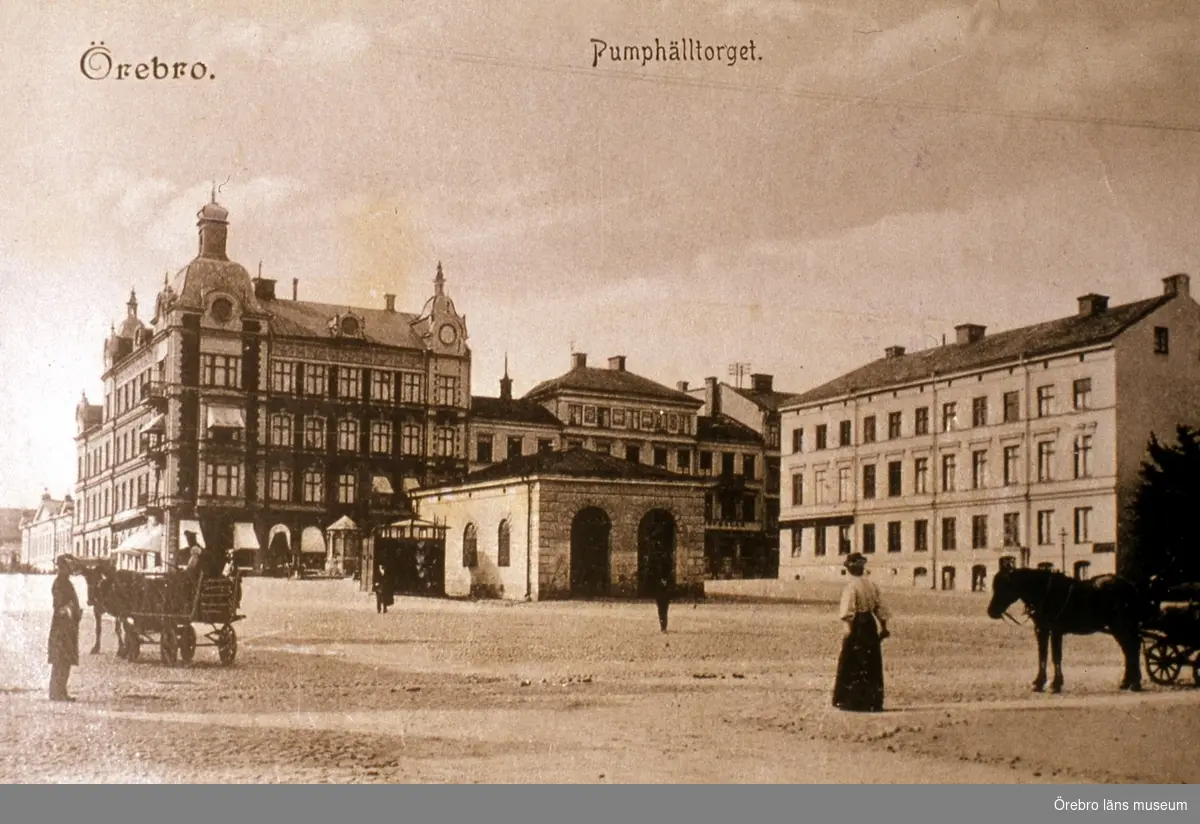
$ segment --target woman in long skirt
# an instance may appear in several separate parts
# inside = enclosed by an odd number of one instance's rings
[[[840,617],[845,625],[845,634],[838,662],[832,705],[842,710],[864,712],[879,712],[883,710],[884,688],[881,641],[889,636],[887,625],[890,615],[881,598],[878,587],[864,577],[866,557],[859,553],[852,553],[844,563],[850,578],[841,598]]]

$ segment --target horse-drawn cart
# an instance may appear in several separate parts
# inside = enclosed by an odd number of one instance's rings
[[[1168,589],[1158,601],[1157,616],[1143,628],[1143,651],[1148,674],[1152,681],[1161,685],[1175,684],[1185,667],[1190,667],[1194,685],[1200,687],[1200,584],[1185,584]]]
[[[232,624],[245,617],[237,612],[240,598],[237,580],[228,577],[200,578],[192,593],[185,576],[147,576],[148,588],[138,611],[129,613],[124,622],[125,648],[127,660],[137,660],[142,644],[158,644],[161,662],[173,666],[180,660],[188,664],[193,660],[197,646],[216,646],[220,662],[228,666],[233,664],[237,653],[237,635]],[[192,624],[206,624],[211,628],[199,637]]]

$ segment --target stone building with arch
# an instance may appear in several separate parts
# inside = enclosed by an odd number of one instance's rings
[[[649,594],[648,581],[661,574],[670,578],[679,592],[703,592],[706,480],[580,448],[519,456],[472,473],[460,482],[427,488],[412,494],[421,518],[446,526],[444,588],[446,595],[538,600],[577,597],[637,597]]]

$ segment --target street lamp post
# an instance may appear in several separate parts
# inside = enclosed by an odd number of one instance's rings
[[[1066,574],[1066,555],[1065,551],[1067,532],[1064,527],[1060,531],[1061,565],[1062,563],[1061,569],[1064,574]]]

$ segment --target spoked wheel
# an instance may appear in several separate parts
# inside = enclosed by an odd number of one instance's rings
[[[163,663],[168,666],[174,666],[177,660],[179,648],[175,625],[168,623],[164,623],[160,635],[160,656]]]
[[[237,651],[237,637],[234,628],[230,625],[226,623],[219,631],[217,641],[218,652],[221,663],[227,665],[232,665],[236,657]]]
[[[178,635],[179,656],[184,663],[190,663],[193,661],[196,649],[197,639],[194,628],[189,624],[180,628]]]
[[[1147,646],[1144,654],[1148,675],[1153,682],[1160,685],[1169,685],[1174,683],[1177,679],[1187,656],[1183,648],[1160,639]]]
[[[1193,662],[1193,681],[1195,687],[1200,687],[1200,656],[1199,654]]]

